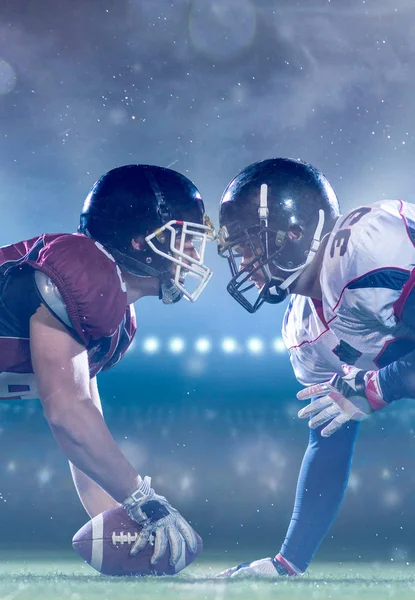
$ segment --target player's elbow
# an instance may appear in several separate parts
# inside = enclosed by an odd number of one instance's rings
[[[46,420],[51,428],[58,428],[62,427],[65,423],[66,418],[65,417],[65,413],[61,407],[56,407],[47,403],[46,405],[43,405],[43,413]]]
[[[77,424],[81,424],[83,420],[83,415],[89,404],[92,405],[92,400],[87,398],[81,401],[72,400],[55,402],[50,398],[42,400],[43,412],[45,418],[52,430],[72,430]]]

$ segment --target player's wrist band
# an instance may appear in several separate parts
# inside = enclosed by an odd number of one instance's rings
[[[123,503],[123,507],[128,510],[128,509],[133,507],[143,499],[149,496],[151,492],[151,479],[149,476],[145,476],[139,488],[130,495]]]

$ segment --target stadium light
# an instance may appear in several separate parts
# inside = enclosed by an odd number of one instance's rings
[[[207,338],[200,338],[195,342],[195,347],[196,351],[203,354],[208,353],[211,349],[211,343],[209,339]]]
[[[237,343],[235,342],[237,341],[232,338],[224,338],[222,342],[222,348],[225,353],[231,353],[235,352],[237,348]]]
[[[263,350],[263,342],[259,338],[253,337],[255,338],[250,338],[247,342],[247,348],[250,353],[255,354],[260,354]]]
[[[273,343],[273,347],[276,352],[280,353],[285,351],[286,349],[284,342],[282,338],[276,338]]]
[[[170,340],[168,345],[169,349],[172,353],[177,354],[181,353],[184,349],[185,347],[185,343],[183,339],[178,337],[175,337]]]
[[[45,485],[51,481],[52,477],[52,471],[46,467],[41,468],[36,474],[36,477],[38,481],[39,485]]]
[[[158,339],[154,337],[149,337],[144,340],[143,345],[143,351],[149,354],[152,354],[158,351],[160,346]]]

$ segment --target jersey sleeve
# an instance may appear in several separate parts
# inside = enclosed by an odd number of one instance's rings
[[[27,263],[42,274],[35,279],[42,300],[55,316],[74,332],[81,342],[87,346],[95,340],[113,335],[124,318],[127,306],[126,288],[119,268],[112,257],[102,246],[91,239],[79,234],[64,234],[53,239],[45,244],[35,260]]]
[[[136,317],[134,307],[131,303],[127,308],[125,317],[118,344],[116,350],[110,360],[105,365],[102,370],[105,371],[114,367],[124,356],[130,347],[134,339],[137,329]]]
[[[405,302],[415,284],[415,206],[398,201],[385,201],[356,209],[341,219],[329,239],[321,281],[323,292],[328,304],[327,317],[329,321],[340,314],[347,324],[347,315],[357,316],[378,326],[379,322],[389,330],[399,324]]]

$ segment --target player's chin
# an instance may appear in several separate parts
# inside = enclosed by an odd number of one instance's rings
[[[265,284],[265,281],[251,277],[249,280],[253,283],[256,289],[257,289],[259,293],[264,286]]]

